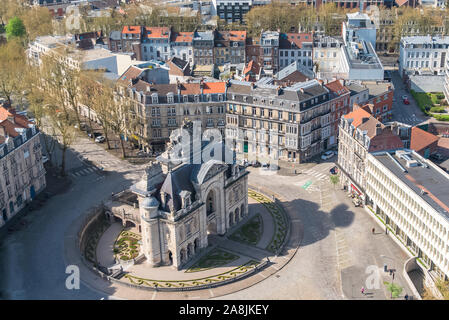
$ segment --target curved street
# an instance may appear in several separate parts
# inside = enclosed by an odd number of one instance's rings
[[[378,225],[363,208],[355,208],[351,201],[338,186],[334,188],[329,181],[329,168],[334,165],[330,161],[318,164],[311,163],[298,166],[299,175],[292,175],[284,168],[277,172],[271,172],[256,168],[250,168],[249,183],[267,190],[273,190],[282,197],[283,205],[297,215],[291,222],[301,224],[303,233],[301,246],[289,263],[275,274],[253,286],[219,298],[226,299],[385,299],[390,297],[383,284],[379,289],[368,290],[366,295],[360,294],[360,288],[365,285],[367,267],[375,265],[381,271],[385,262],[397,270],[394,281],[404,287],[402,296],[411,292],[402,278],[402,264],[408,257],[394,242],[380,230],[373,235],[370,230]],[[67,277],[64,259],[64,237],[71,225],[91,207],[98,204],[113,192],[118,192],[129,186],[140,177],[142,167],[131,165],[112,156],[100,146],[82,137],[72,148],[69,152],[70,161],[75,167],[81,163],[79,154],[95,163],[101,161],[108,172],[105,176],[94,172],[84,175],[72,176],[73,182],[69,191],[51,198],[42,208],[27,215],[28,226],[7,236],[2,240],[0,250],[1,298],[8,299],[105,299],[134,297],[113,297],[91,289],[82,283],[80,290],[69,290],[64,286]],[[383,281],[391,281],[389,274],[380,272]],[[275,179],[268,175],[277,175]]]

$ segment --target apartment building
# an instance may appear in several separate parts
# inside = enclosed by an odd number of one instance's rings
[[[318,78],[323,79],[331,79],[335,77],[340,78],[344,78],[341,70],[342,48],[344,45],[343,40],[339,38],[327,36],[323,34],[315,34],[313,42],[313,56],[314,70],[316,73]]]
[[[365,177],[366,175],[366,186],[367,202],[378,217],[382,219],[389,228],[409,251],[414,253],[433,275],[447,280],[449,276],[449,175],[430,161],[426,160],[414,151],[405,149],[388,152],[378,152],[367,155]]]
[[[244,23],[244,15],[250,11],[253,6],[264,5],[268,4],[272,1],[268,0],[212,0],[211,14],[217,16],[228,23],[235,23],[233,22]]]
[[[206,31],[204,32],[194,32],[193,44],[194,60],[195,65],[214,65],[214,35],[213,31]]]
[[[144,28],[140,26],[123,26],[121,33],[121,47],[122,52],[133,52],[140,55],[141,53],[140,48],[141,50],[141,45],[143,37],[143,32]]]
[[[144,27],[143,30],[141,49],[142,50],[141,55],[143,60],[155,60],[168,61],[170,58],[170,42],[171,32],[170,28],[166,27]]]
[[[366,198],[366,189],[367,187],[365,174],[367,154],[371,153],[393,150],[400,148],[412,148],[424,156],[427,157],[436,150],[435,146],[439,138],[421,129],[397,122],[391,122],[383,124],[379,121],[363,108],[359,108],[341,117],[339,128],[339,147],[338,160],[337,164],[340,169],[340,180],[341,184],[347,191],[360,199],[364,205]]]
[[[259,59],[260,59],[259,63],[264,69],[267,75],[273,75],[279,71],[279,43],[280,33],[277,31],[262,31],[260,39],[260,54]]]
[[[46,187],[45,172],[42,161],[40,138],[40,134],[33,123],[29,122],[24,116],[17,114],[14,110],[5,108],[0,106],[0,199],[0,228],[27,204],[35,198],[37,194]]]
[[[296,61],[298,63],[312,70],[313,66],[313,33],[281,33],[279,41],[279,68],[281,69],[291,64]]]
[[[374,117],[379,121],[383,123],[391,121],[392,117],[392,112],[394,93],[394,87],[392,82],[386,82],[388,81],[380,82],[381,81],[375,82],[366,81],[361,83],[364,87],[368,89],[369,95],[367,100],[362,102],[357,106],[353,106],[354,110],[358,107],[363,107],[367,111]]]
[[[224,134],[225,124],[225,105],[226,87],[224,82],[207,82],[166,84],[151,84],[143,80],[138,80],[129,86],[120,86],[119,93],[122,97],[131,99],[136,108],[135,114],[139,122],[134,134],[135,138],[138,142],[140,148],[147,151],[163,151],[172,131],[180,126],[184,119],[201,121],[203,130],[215,128],[219,130]]]
[[[255,83],[242,81],[230,80],[226,98],[226,135],[231,139],[236,139],[236,151],[239,156],[251,160],[262,160],[270,158],[299,162],[303,162],[319,154],[330,146],[332,131],[332,111],[333,105],[339,98],[321,82],[316,80],[311,80],[286,87],[271,84],[270,79],[264,78]]]
[[[401,77],[408,75],[444,75],[447,61],[447,53],[449,46],[449,36],[415,36],[413,37],[403,37],[400,42],[399,73]]]
[[[215,35],[214,56],[215,64],[221,66],[228,63],[235,64],[245,63],[245,55],[246,35],[246,31],[216,31]]]
[[[194,57],[193,52],[193,40],[194,32],[171,32],[171,55],[179,58],[190,63],[190,65],[193,65],[193,61]]]
[[[366,184],[365,177],[365,160],[368,153],[378,151],[390,150],[404,147],[400,137],[376,119],[369,113],[363,109],[359,108],[341,117],[339,128],[338,160],[337,164],[340,169],[340,184],[347,190],[364,201],[365,197]]]

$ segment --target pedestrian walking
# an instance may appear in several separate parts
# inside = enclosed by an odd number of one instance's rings
[[[365,289],[363,286],[361,289],[361,293],[364,294],[365,294]]]
[[[375,228],[372,228],[372,234],[375,234]]]
[[[407,293],[404,297],[406,301],[407,300],[408,300],[409,297]]]
[[[392,274],[392,278],[394,281],[395,274],[394,270]]]

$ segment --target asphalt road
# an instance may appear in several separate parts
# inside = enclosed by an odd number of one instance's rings
[[[407,91],[405,86],[397,71],[392,72],[392,79],[394,86],[394,97],[395,101],[393,103],[393,121],[397,121],[414,126],[418,124],[427,120],[428,118],[419,108],[416,102],[411,94]],[[410,105],[404,105],[402,97],[403,95],[407,95]]]
[[[394,263],[399,268],[407,256],[393,241],[383,234],[371,235],[371,229],[374,225],[373,219],[362,209],[355,207],[342,191],[332,187],[329,181],[329,168],[334,165],[330,162],[324,162],[317,165],[308,163],[302,167],[300,176],[280,176],[276,173],[253,169],[249,177],[251,184],[263,186],[283,195],[297,211],[297,215],[291,222],[303,224],[304,234],[300,249],[289,263],[276,274],[249,288],[223,297],[227,299],[359,299],[367,298],[386,299],[386,293],[383,287],[367,297],[358,295],[359,287],[363,285],[366,278],[365,270],[367,266],[374,265],[380,270],[384,262],[382,255],[393,257]],[[98,204],[113,192],[121,191],[139,178],[140,173],[135,167],[124,163],[109,167],[110,173],[100,177],[94,174],[77,177],[68,192],[53,197],[39,210],[34,211],[26,217],[29,222],[27,227],[8,236],[0,242],[0,289],[1,299],[112,299],[81,284],[80,290],[68,290],[65,285],[67,277],[64,259],[64,237],[71,224],[93,206]],[[112,157],[99,146],[86,140],[81,140],[72,146],[89,159],[105,162],[112,161]],[[75,166],[77,155],[70,151],[68,156]],[[401,284],[401,278],[398,274],[397,281]]]
[[[81,283],[80,290],[66,290],[65,282],[67,277],[64,259],[64,235],[69,226],[90,208],[98,204],[113,192],[118,192],[131,185],[132,181],[138,178],[139,174],[134,167],[124,162],[115,168],[110,168],[117,171],[100,176],[94,173],[78,177],[74,181],[70,190],[63,194],[55,196],[46,202],[42,208],[27,215],[28,226],[7,236],[0,244],[0,298],[7,299],[98,299],[105,298],[104,294],[93,291]],[[109,154],[100,147],[86,140],[78,141],[74,146],[80,154],[93,160],[104,161],[113,160]],[[83,165],[78,154],[69,149],[67,153],[67,161],[69,170]]]

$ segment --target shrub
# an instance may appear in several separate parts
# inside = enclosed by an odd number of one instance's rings
[[[444,115],[436,114],[434,115],[433,115],[436,120],[443,121],[449,121],[449,115]]]
[[[445,107],[432,107],[431,109],[430,107],[430,112],[435,113],[444,113],[446,112]]]

